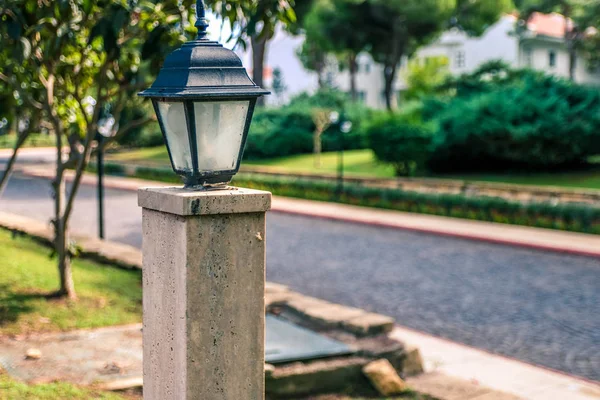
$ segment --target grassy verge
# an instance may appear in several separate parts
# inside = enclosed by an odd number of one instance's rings
[[[430,176],[436,178],[460,180],[543,186],[553,186],[577,188],[600,189],[600,157],[590,159],[591,164],[588,169],[547,173],[517,173],[457,174]],[[336,174],[338,166],[338,156],[336,152],[321,154],[321,167],[314,167],[314,154],[300,155],[264,160],[250,160],[244,161],[243,165],[259,167],[273,167],[285,172],[294,173],[329,174]],[[391,166],[377,161],[371,150],[356,150],[344,152],[344,171],[347,176],[361,177],[394,178],[394,171]],[[109,160],[117,162],[138,163],[143,165],[168,166],[169,160],[166,148],[164,147],[149,148],[130,150],[112,154],[108,156]]]
[[[65,383],[54,383],[34,385],[30,385],[16,381],[0,370],[0,400],[55,400],[59,399],[64,400],[86,400],[90,399],[107,400],[132,400],[137,397],[132,396],[123,396],[115,393],[98,391],[93,389],[83,388]]]
[[[260,167],[273,167],[289,173],[337,174],[338,164],[338,155],[335,151],[321,154],[321,167],[315,167],[315,156],[311,154],[303,155],[298,155],[266,160],[245,160],[242,165]],[[350,176],[388,178],[394,177],[394,170],[392,166],[381,163],[377,161],[370,150],[355,150],[344,152],[344,172]],[[165,146],[154,148],[148,148],[129,150],[111,154],[106,157],[111,161],[145,165],[163,166],[168,167],[170,162]]]
[[[46,147],[55,146],[56,142],[55,141],[54,136],[39,134],[30,134],[23,147]],[[0,148],[13,148],[16,142],[17,136],[14,134],[0,136]]]
[[[88,260],[74,259],[73,264],[73,274],[79,300],[74,302],[49,296],[58,287],[58,273],[55,259],[49,258],[50,250],[25,237],[12,238],[9,232],[0,229],[0,329],[0,334],[10,335],[58,331],[135,323],[140,322],[142,309],[141,272],[124,270],[97,264]]]

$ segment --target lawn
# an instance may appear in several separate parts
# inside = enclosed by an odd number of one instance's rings
[[[486,174],[458,174],[431,176],[437,178],[443,178],[470,181],[477,181],[546,186],[557,186],[577,188],[600,189],[600,157],[591,160],[593,165],[588,169],[552,173]],[[335,174],[337,170],[338,157],[337,153],[324,153],[321,157],[322,166],[318,168],[314,166],[314,154],[299,155],[266,160],[243,161],[244,166],[270,167],[286,172]],[[347,176],[387,178],[394,178],[394,170],[390,165],[381,163],[376,160],[371,150],[356,150],[345,152],[344,161],[345,166],[344,171]],[[107,157],[112,161],[139,164],[168,166],[169,162],[167,151],[165,147],[158,147],[126,151],[112,154]]]
[[[0,335],[11,335],[69,330],[136,323],[141,321],[142,305],[141,272],[124,270],[98,264],[87,260],[75,259],[73,263],[73,275],[79,300],[74,302],[49,296],[58,286],[58,273],[55,259],[49,258],[50,250],[25,237],[12,238],[10,233],[0,229],[0,318]]]
[[[55,146],[55,140],[54,136],[41,134],[30,134],[25,143],[22,147],[44,147]],[[0,148],[13,148],[17,138],[15,134],[10,134],[6,135],[0,135]]]
[[[30,385],[16,381],[0,370],[0,400],[12,400],[16,399],[23,400],[86,400],[90,399],[107,400],[127,400],[141,397],[123,396],[115,393],[96,391],[96,390],[84,388],[65,383],[54,383],[34,385]]]

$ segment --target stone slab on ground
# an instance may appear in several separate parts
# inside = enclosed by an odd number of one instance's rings
[[[420,349],[424,364],[426,374],[437,373],[428,379],[423,375],[414,380],[409,378],[409,384],[414,385],[415,389],[427,393],[432,390],[431,395],[436,396],[437,386],[435,376],[443,376],[451,378],[457,382],[472,382],[498,391],[509,392],[518,398],[529,400],[600,400],[600,384],[512,359],[492,354],[481,350],[416,331],[407,328],[396,326],[390,336],[403,342],[408,346],[415,346]],[[477,400],[491,400],[496,398],[487,393],[485,398],[476,397]],[[448,380],[448,387],[454,387],[453,381]],[[461,397],[453,397],[457,399],[464,399]]]
[[[123,389],[123,380],[141,380],[142,372],[142,341],[141,324],[127,326],[75,331],[63,333],[35,335],[22,340],[4,338],[0,339],[0,365],[12,376],[26,382],[39,383],[57,381],[66,381],[81,385],[98,384],[113,388]],[[40,349],[42,357],[34,360],[26,358],[26,352],[32,348]]]
[[[399,395],[408,389],[407,384],[398,376],[397,372],[390,362],[386,359],[381,359],[372,362],[363,367],[363,372],[381,395],[386,396]]]
[[[338,391],[340,387],[340,382],[344,382],[347,390],[351,387],[363,387],[370,384],[362,373],[363,366],[370,360],[359,357],[351,357],[334,360],[320,360],[308,364],[300,363],[295,363],[275,369],[266,381],[267,394],[285,399],[297,395],[306,395],[318,393],[329,393]]]

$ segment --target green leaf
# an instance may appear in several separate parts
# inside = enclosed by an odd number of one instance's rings
[[[9,37],[15,40],[18,40],[21,36],[22,32],[22,28],[21,24],[16,21],[12,20],[8,23],[8,33]]]
[[[83,0],[83,11],[87,14],[88,14],[92,11],[93,5],[93,0]]]

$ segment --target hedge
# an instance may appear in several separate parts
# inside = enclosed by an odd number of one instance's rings
[[[530,71],[508,71],[501,76],[514,76],[501,84],[493,85],[487,81],[479,93],[468,90],[458,90],[459,95],[453,98],[433,117],[438,127],[433,144],[429,167],[435,172],[502,170],[510,169],[545,170],[586,163],[587,158],[600,153],[600,93],[598,89],[575,84],[567,80]]]
[[[460,195],[421,193],[392,189],[368,187],[347,183],[341,196],[337,194],[336,182],[319,181],[304,179],[273,177],[264,175],[240,173],[234,179],[233,184],[253,189],[270,191],[275,195],[321,201],[337,202],[347,204],[418,213],[476,220],[596,234],[600,234],[600,208],[582,204],[570,203],[556,205],[549,203],[523,203],[492,197],[475,197]],[[134,173],[137,178],[157,180],[172,183],[181,183],[181,179],[174,174],[172,170],[142,167],[138,167]],[[119,168],[109,168],[112,172]]]

